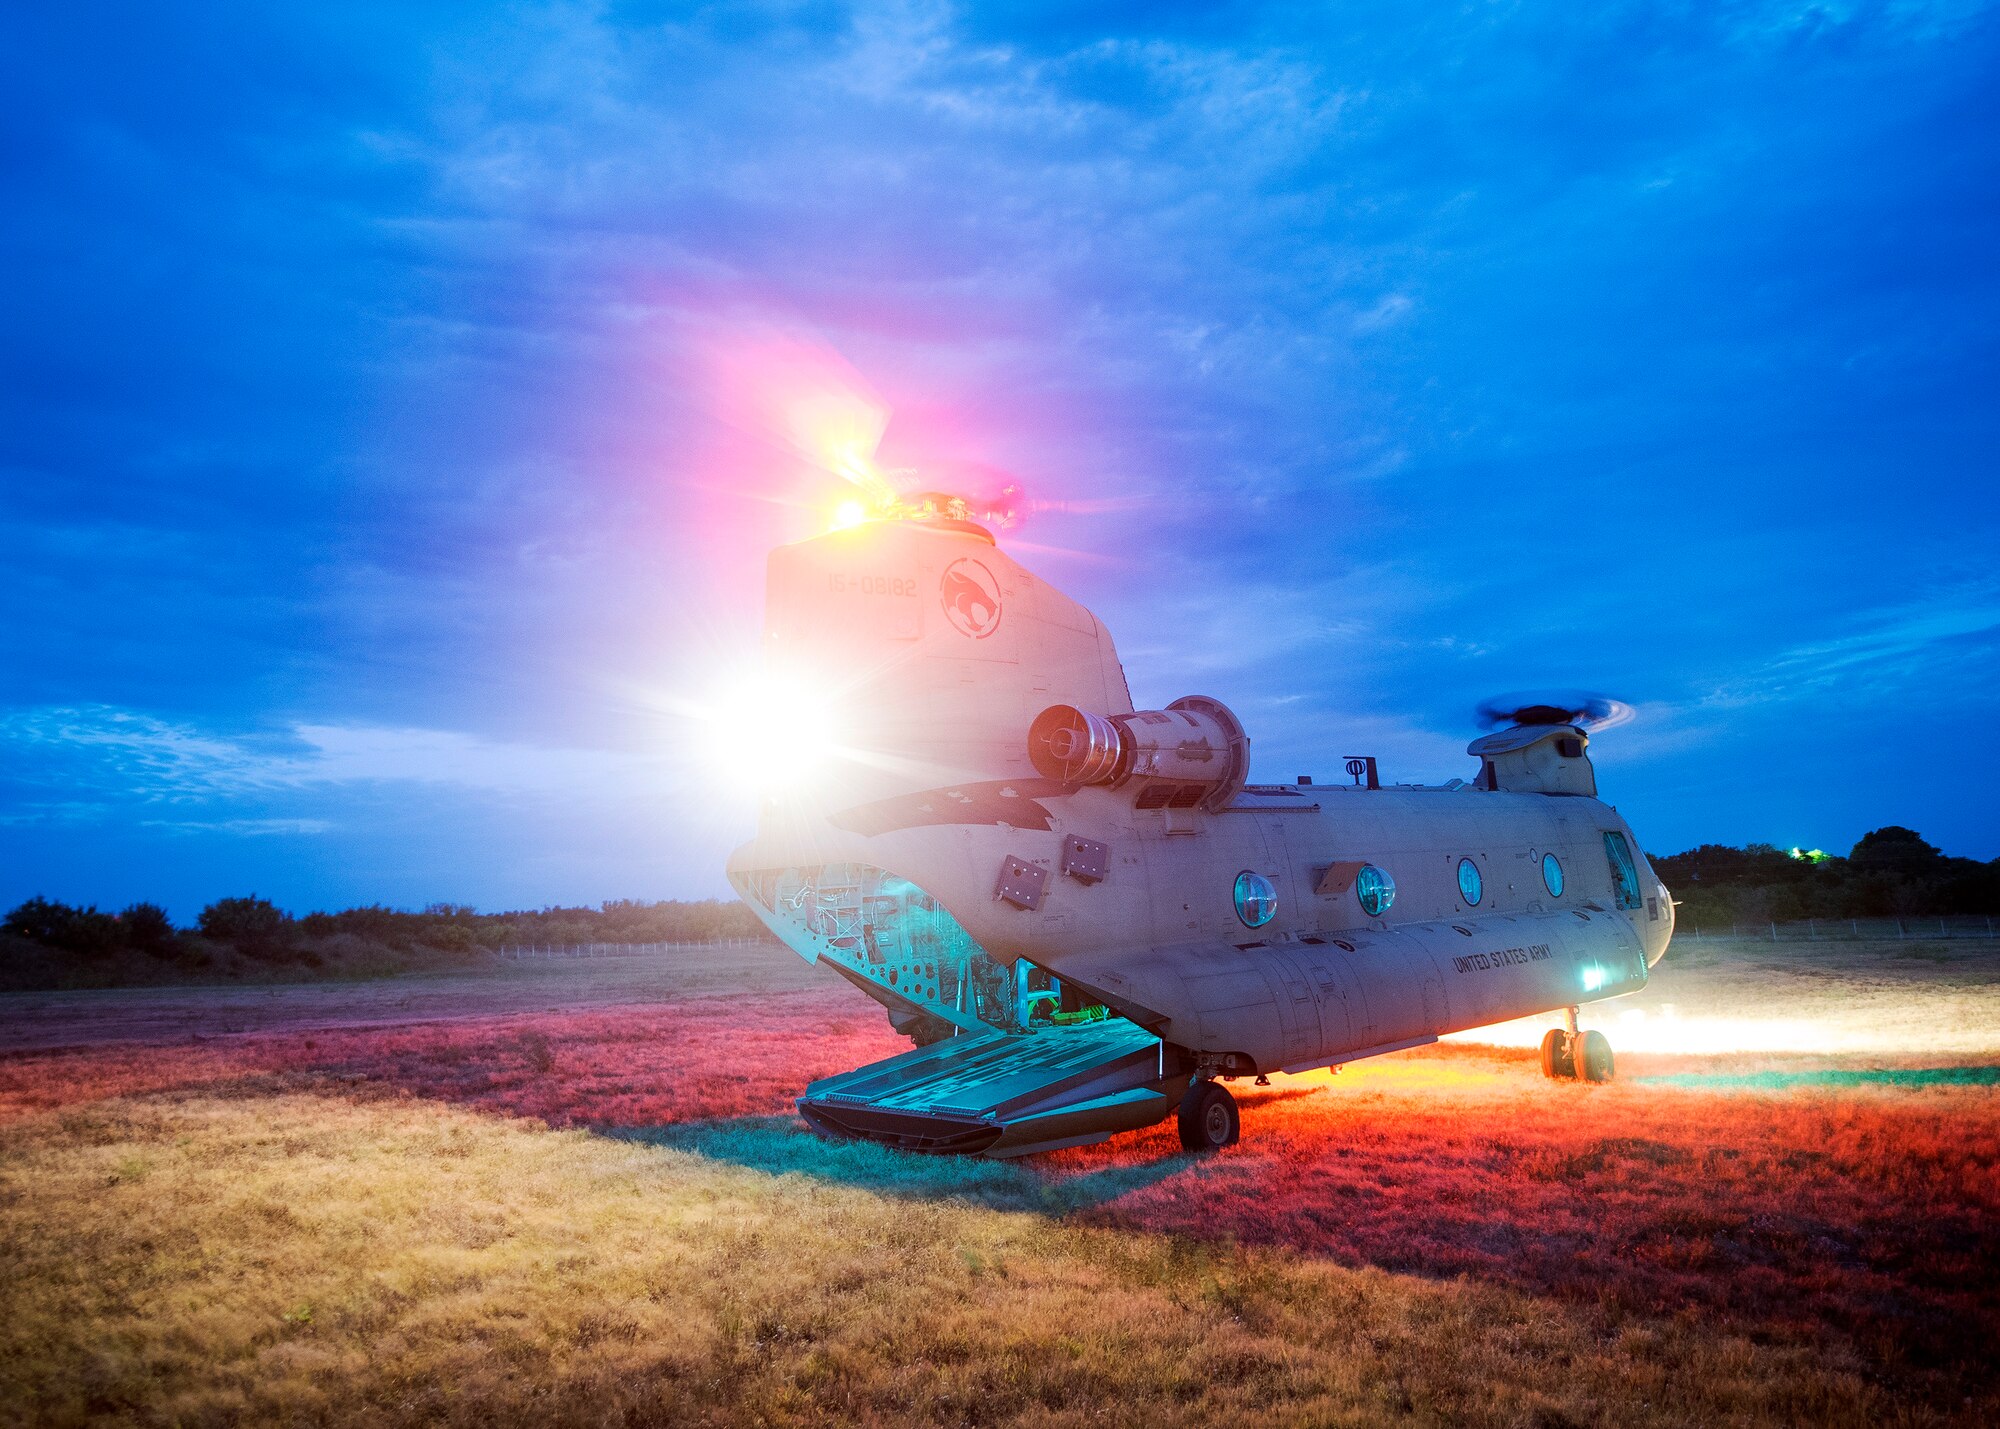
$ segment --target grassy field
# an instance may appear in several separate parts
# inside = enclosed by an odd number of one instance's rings
[[[1600,1022],[1621,1046],[1621,1081],[1606,1088],[1544,1082],[1523,1045],[1455,1044],[1256,1088],[1240,1082],[1246,1142],[1211,1160],[1182,1156],[1169,1127],[1020,1164],[931,1160],[811,1139],[788,1109],[804,1080],[900,1049],[870,1005],[776,954],[736,953],[739,963],[559,968],[347,988],[82,994],[0,999],[0,1415],[10,1422],[1079,1423],[1864,1424],[1993,1423],[2000,1390],[1989,1347],[2000,1324],[2000,1018],[1992,947],[1842,949],[1822,957],[1709,944]],[[1943,1048],[1869,1044],[1927,1024],[1949,1031]]]

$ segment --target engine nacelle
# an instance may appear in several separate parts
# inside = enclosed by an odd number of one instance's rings
[[[1593,766],[1587,754],[1589,736],[1581,726],[1566,724],[1521,725],[1491,733],[1469,744],[1467,752],[1483,760],[1478,785],[1488,790],[1595,797],[1597,789]]]
[[[1221,702],[1197,695],[1174,700],[1165,711],[1145,711],[1105,716],[1064,704],[1046,708],[1032,723],[1028,742],[1031,761],[1042,776],[1069,784],[1118,787],[1137,781],[1135,806],[1142,809],[1201,809],[1212,812],[1227,806],[1242,789],[1248,772],[1249,740],[1238,718]]]

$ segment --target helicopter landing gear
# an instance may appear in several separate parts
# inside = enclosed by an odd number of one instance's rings
[[[1575,1076],[1574,1055],[1574,1045],[1569,1034],[1564,1029],[1552,1028],[1545,1033],[1541,1043],[1541,1066],[1543,1074],[1550,1078],[1569,1078]]]
[[[1235,1101],[1229,1092],[1216,1082],[1198,1079],[1191,1084],[1179,1105],[1178,1128],[1182,1146],[1189,1152],[1212,1152],[1237,1142],[1240,1135],[1240,1119]]]
[[[1553,1078],[1576,1078],[1592,1082],[1606,1082],[1613,1078],[1615,1067],[1611,1046],[1603,1033],[1595,1030],[1580,1032],[1577,1026],[1577,1010],[1573,1007],[1566,1012],[1567,1028],[1549,1029],[1541,1042],[1541,1064],[1544,1075]]]

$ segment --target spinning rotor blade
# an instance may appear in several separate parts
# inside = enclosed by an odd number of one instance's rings
[[[1485,700],[1476,708],[1475,715],[1481,727],[1488,730],[1516,726],[1555,725],[1574,725],[1594,731],[1612,728],[1630,721],[1635,713],[1630,705],[1606,696],[1578,690],[1542,690],[1506,694]]]

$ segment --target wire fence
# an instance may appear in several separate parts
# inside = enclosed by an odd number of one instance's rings
[[[722,940],[639,943],[610,943],[606,942],[551,944],[513,945],[497,949],[498,956],[507,960],[528,961],[659,957],[691,952],[714,953],[780,946],[769,939],[759,937]]]
[[[1958,917],[1831,919],[1816,919],[1684,927],[1677,933],[1695,939],[1750,939],[1775,942],[1806,941],[1981,939],[2000,939],[2000,926],[1993,917],[1971,915]]]

